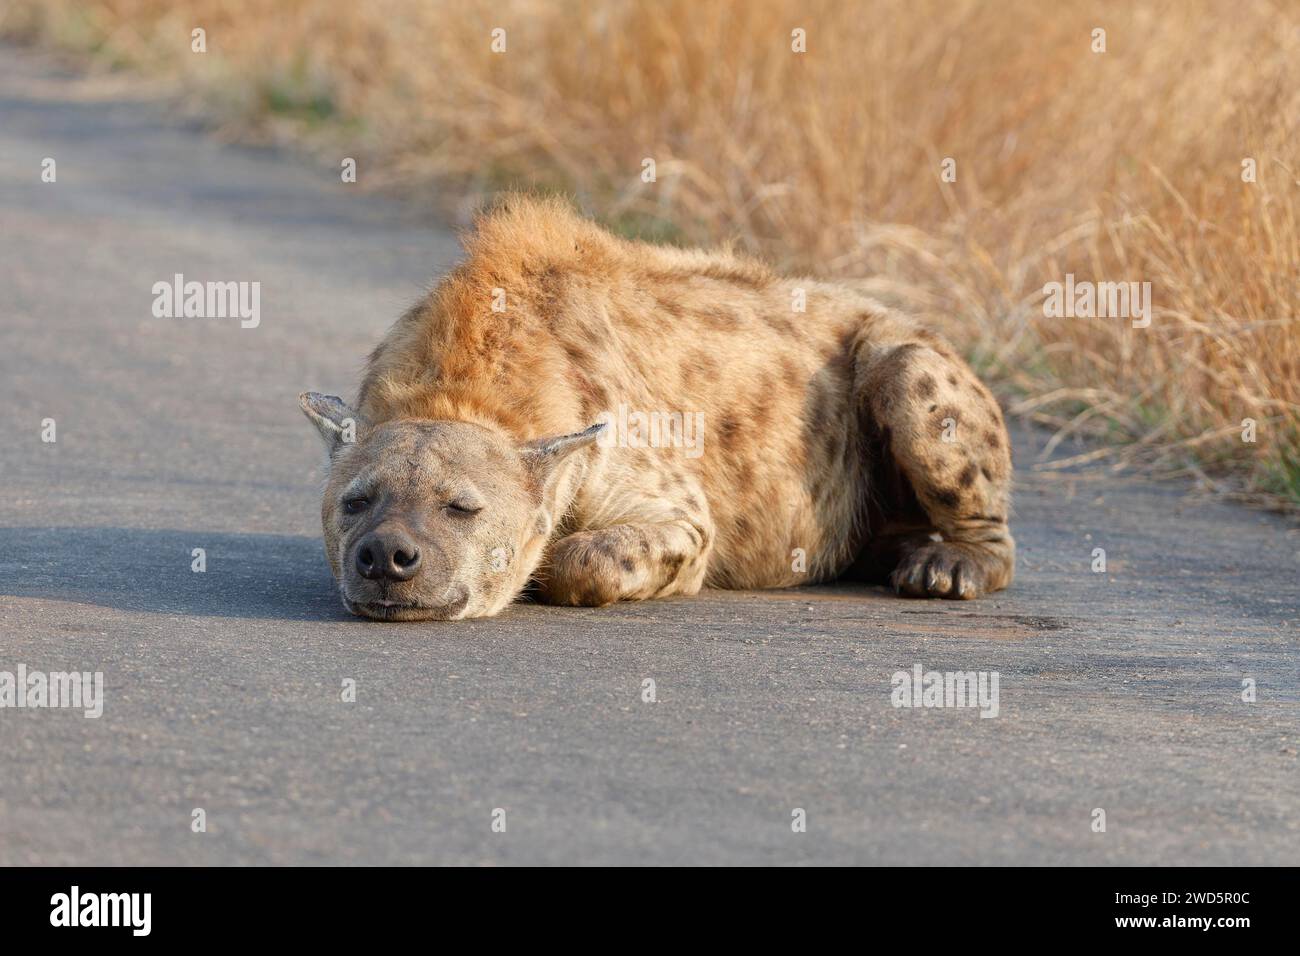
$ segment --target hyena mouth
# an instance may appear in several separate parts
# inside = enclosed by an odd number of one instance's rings
[[[368,601],[354,601],[344,596],[343,601],[347,610],[358,616],[379,620],[395,621],[412,620],[451,620],[463,612],[469,601],[469,592],[463,588],[459,588],[454,598],[449,602],[438,605],[429,605],[412,602],[403,602],[386,600]]]

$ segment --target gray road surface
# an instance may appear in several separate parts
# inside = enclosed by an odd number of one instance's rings
[[[905,602],[864,586],[706,596],[593,610],[519,606],[486,623],[383,625],[348,618],[335,599],[319,542],[320,450],[294,399],[303,387],[351,393],[362,358],[390,323],[458,254],[448,233],[399,205],[340,184],[336,173],[293,157],[220,145],[152,104],[105,96],[23,52],[0,48],[0,669],[103,671],[106,701],[100,720],[64,710],[0,709],[0,864],[564,863],[1161,863],[1294,863],[1300,860],[1300,652],[1300,539],[1283,520],[1098,471],[1053,476],[1028,470],[1044,437],[1018,434],[1020,577],[1011,592],[975,603]],[[986,720],[970,709],[894,709],[890,675],[918,663],[928,669],[998,671],[1001,714]],[[152,317],[152,283],[173,277],[261,282],[262,323]],[[1106,548],[1108,573],[1091,573],[1092,548]],[[57,183],[40,182],[43,158],[57,160]],[[191,549],[206,548],[207,572],[191,572]],[[208,832],[190,832],[193,808],[206,810]],[[641,702],[642,679],[657,682],[658,703]],[[791,832],[792,809],[806,810],[807,833]],[[1242,702],[1242,678],[1255,679],[1258,701]],[[44,418],[56,420],[57,442],[40,441]],[[356,680],[357,702],[341,701],[343,679]],[[1092,832],[1094,807],[1106,810],[1106,833]],[[492,832],[493,809],[506,810],[506,832]]]

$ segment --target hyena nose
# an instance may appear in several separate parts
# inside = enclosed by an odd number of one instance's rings
[[[387,579],[397,581],[408,581],[417,574],[421,561],[419,550],[411,539],[402,532],[372,533],[360,541],[356,554],[356,568],[364,578],[372,580]]]

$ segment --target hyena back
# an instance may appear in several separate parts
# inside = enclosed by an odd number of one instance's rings
[[[689,251],[619,240],[555,201],[514,197],[480,218],[461,265],[396,323],[369,359],[355,411],[334,398],[307,393],[302,403],[331,448],[331,474],[322,508],[327,551],[346,604],[357,613],[384,618],[453,618],[496,613],[530,583],[551,603],[594,605],[722,588],[772,588],[824,581],[849,573],[884,576],[903,595],[970,598],[1010,583],[1015,549],[1008,527],[1011,449],[997,402],[944,340],[846,286],[777,276],[762,264],[724,252]],[[649,421],[661,426],[654,444],[645,433]],[[357,428],[349,442],[342,422]]]

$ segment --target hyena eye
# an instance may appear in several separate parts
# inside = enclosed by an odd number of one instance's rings
[[[369,499],[362,497],[354,497],[344,501],[344,510],[346,514],[353,515],[358,514],[365,510],[369,505]]]
[[[472,515],[476,514],[482,510],[481,506],[472,502],[461,500],[455,500],[448,503],[446,507],[449,512],[460,515]]]

